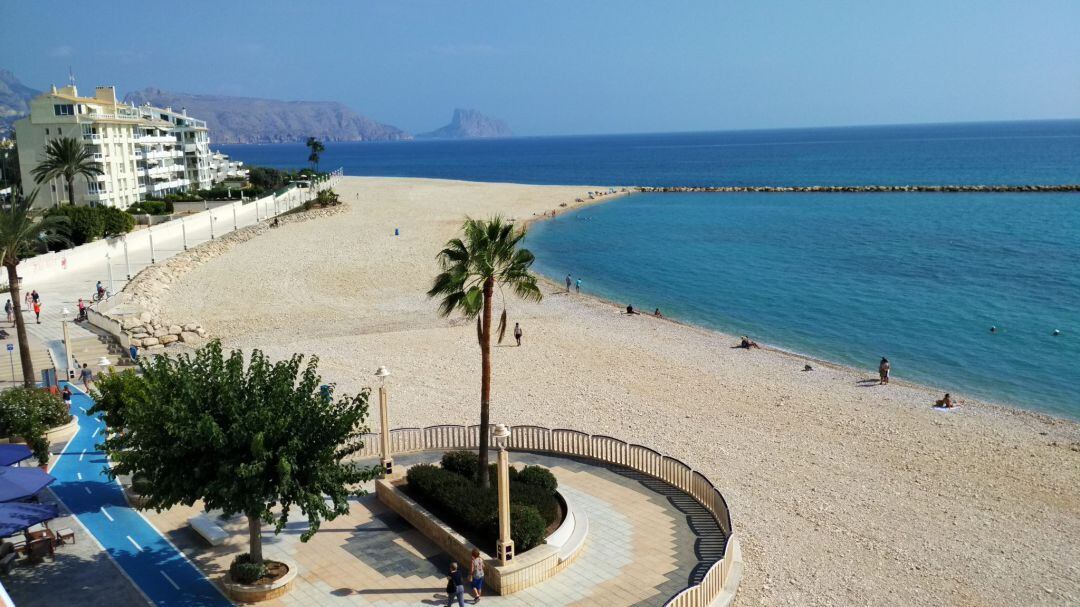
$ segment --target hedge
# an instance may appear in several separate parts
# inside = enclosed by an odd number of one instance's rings
[[[443,467],[426,464],[413,466],[408,471],[405,492],[442,520],[464,534],[476,536],[483,545],[494,547],[498,538],[497,489],[494,483],[486,490],[476,484],[475,477],[478,461],[475,453],[460,451],[444,453]],[[530,466],[543,472],[529,472],[528,478],[544,480],[538,484],[521,482],[521,472],[511,467],[510,495],[511,505],[511,535],[519,552],[523,552],[543,542],[547,527],[556,521],[560,509],[555,491],[557,484],[550,472],[540,467]]]
[[[47,391],[35,388],[16,387],[8,389],[0,393],[0,434],[7,436],[18,436],[24,438],[41,466],[49,461],[49,443],[46,436],[49,429],[68,423],[71,417],[68,405],[58,396]]]

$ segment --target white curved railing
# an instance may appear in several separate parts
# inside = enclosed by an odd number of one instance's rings
[[[574,430],[552,429],[536,426],[515,426],[506,445],[509,450],[543,452],[591,459],[632,469],[667,483],[687,493],[711,513],[728,538],[723,558],[712,565],[699,584],[687,588],[665,604],[669,607],[708,607],[725,592],[733,598],[739,575],[734,575],[741,567],[738,545],[733,534],[729,509],[722,495],[706,477],[680,461],[643,446],[629,443],[605,435],[592,435]],[[398,428],[390,431],[391,453],[396,454],[430,450],[474,449],[479,447],[479,426],[441,425],[422,428]],[[373,433],[362,435],[363,445],[352,457],[367,458],[380,456],[380,436]]]

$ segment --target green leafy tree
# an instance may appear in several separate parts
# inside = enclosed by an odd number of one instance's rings
[[[87,412],[92,415],[100,413],[107,426],[121,432],[126,426],[125,413],[129,407],[135,407],[150,398],[147,382],[133,370],[118,372],[102,373],[94,383],[92,390],[95,403]]]
[[[7,389],[0,394],[0,432],[5,436],[15,436],[24,439],[41,466],[47,464],[50,456],[47,435],[48,430],[62,425],[70,421],[71,416],[67,404],[56,395],[44,390],[28,387]]]
[[[31,172],[38,185],[59,177],[64,179],[66,184],[69,203],[75,205],[74,182],[79,175],[84,176],[87,180],[91,180],[104,173],[100,164],[94,160],[92,151],[84,145],[81,140],[73,137],[62,137],[49,141],[45,149],[45,159],[34,168]]]
[[[33,387],[36,382],[21,305],[22,301],[17,269],[20,260],[32,254],[40,245],[64,240],[58,233],[66,228],[67,219],[59,216],[38,216],[31,210],[39,190],[35,189],[26,197],[15,195],[12,202],[6,210],[0,211],[0,254],[4,266],[7,270],[9,289],[12,303],[24,383],[25,387]]]
[[[432,298],[440,298],[440,315],[448,316],[456,311],[477,322],[477,337],[481,351],[481,410],[479,446],[480,470],[487,470],[489,439],[491,375],[492,310],[496,287],[502,296],[504,287],[519,297],[527,300],[540,301],[542,297],[534,276],[529,270],[535,258],[529,250],[518,247],[525,236],[525,229],[515,229],[514,225],[497,216],[487,221],[467,218],[462,228],[463,237],[450,240],[438,256],[443,272],[438,275],[427,295]],[[505,336],[507,313],[503,296],[503,308],[498,327],[499,341]],[[481,486],[489,486],[488,474],[477,474]]]
[[[68,219],[65,228],[67,237],[71,244],[78,246],[103,236],[105,231],[104,215],[100,212],[100,208],[96,207],[66,205],[60,207],[50,208],[44,214],[49,217],[63,217]]]
[[[94,209],[101,215],[102,220],[103,236],[110,237],[118,236],[129,232],[134,228],[135,222],[134,216],[129,213],[114,207],[98,207]]]
[[[309,137],[307,140],[306,145],[310,150],[308,161],[312,163],[315,172],[317,175],[321,153],[325,151],[324,145],[314,137]]]
[[[191,356],[140,358],[142,388],[130,390],[138,397],[122,401],[108,400],[107,413],[119,415],[125,430],[110,435],[101,447],[115,463],[110,475],[138,474],[146,478],[146,506],[160,510],[202,501],[207,508],[222,510],[226,515],[245,513],[249,524],[249,552],[252,563],[263,563],[261,522],[275,525],[275,534],[284,528],[291,508],[298,507],[308,520],[308,530],[300,537],[305,542],[317,532],[321,522],[348,513],[348,497],[356,484],[378,477],[379,467],[357,467],[343,461],[362,448],[361,435],[366,432],[369,390],[335,399],[322,394],[315,356],[305,364],[301,355],[273,364],[261,351],[254,351],[247,362],[238,350],[224,356],[220,343],[215,340]]]

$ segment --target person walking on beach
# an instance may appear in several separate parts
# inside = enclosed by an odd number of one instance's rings
[[[519,348],[521,344],[521,340],[523,333],[519,323],[516,322],[513,333],[516,340],[517,345]]]
[[[81,380],[85,390],[89,391],[90,385],[93,381],[93,376],[92,371],[88,368],[88,364],[84,363],[82,368],[80,372],[80,380]]]
[[[572,282],[570,273],[566,275],[565,281],[566,289],[566,293],[570,293],[571,287]]]
[[[471,582],[471,592],[474,598],[474,604],[480,601],[482,593],[484,577],[484,561],[481,557],[478,549],[474,548],[471,554],[472,557],[470,566]]]
[[[447,602],[447,607],[452,607],[454,600],[456,599],[459,607],[464,607],[464,587],[463,578],[457,562],[452,562],[450,566],[450,571],[448,575],[447,590],[448,595]]]
[[[9,297],[6,302],[5,309],[7,321],[12,323],[12,326],[14,326],[13,310],[13,305]]]
[[[889,380],[891,365],[887,358],[882,357],[879,366],[879,385],[884,385],[889,383]]]
[[[576,293],[580,293],[581,288],[581,284],[582,282],[580,278],[578,278],[575,283]]]
[[[33,304],[33,309],[35,316],[37,324],[41,324],[40,317],[41,308],[41,304],[36,298]]]

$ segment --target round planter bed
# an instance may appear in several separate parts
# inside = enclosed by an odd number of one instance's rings
[[[240,603],[254,603],[270,600],[287,594],[292,588],[298,572],[298,567],[294,562],[287,560],[278,561],[266,560],[267,567],[270,571],[270,581],[265,578],[258,583],[249,585],[234,583],[227,574],[222,583],[227,596],[231,599]],[[281,568],[286,569],[282,573]]]

